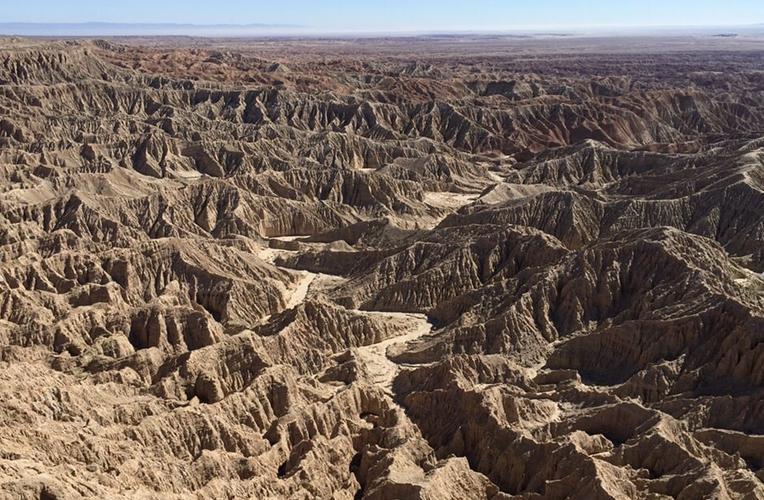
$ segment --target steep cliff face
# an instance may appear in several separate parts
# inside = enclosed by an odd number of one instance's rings
[[[477,37],[472,48],[433,39],[358,41],[323,41],[245,42],[160,41],[142,46],[99,41],[3,40],[0,65],[0,428],[0,496],[11,498],[582,498],[764,498],[764,84],[759,51],[561,55],[547,45],[543,56]]]

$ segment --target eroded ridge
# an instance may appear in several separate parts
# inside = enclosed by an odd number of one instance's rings
[[[558,41],[465,36],[400,39],[253,41],[171,40],[53,41],[6,39],[0,49],[0,451],[0,498],[493,498],[764,498],[764,98],[761,51],[748,50],[755,40],[700,39],[689,45],[643,41],[651,52],[605,40],[571,40],[567,54]]]

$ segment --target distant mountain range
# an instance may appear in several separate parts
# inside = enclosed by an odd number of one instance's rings
[[[13,22],[9,23],[0,23],[0,34],[5,35],[34,36],[142,36],[155,35],[226,36],[251,35],[300,30],[303,26],[295,25],[267,24],[211,24],[207,25],[171,23],[119,23],[97,22],[73,23],[28,23]]]
[[[389,36],[418,34],[423,35],[444,34],[445,30],[429,31],[386,31],[374,30],[370,31],[326,30],[318,27],[289,24],[271,24],[261,23],[239,24],[195,24],[173,23],[121,23],[99,22],[65,23],[0,22],[0,36],[81,37],[138,36],[188,36],[211,37],[237,37],[279,35],[326,35],[330,34],[377,35],[382,34]],[[751,24],[743,26],[662,26],[640,27],[588,27],[571,28],[559,33],[547,30],[514,28],[501,31],[461,30],[447,33],[494,34],[524,36],[564,36],[663,35],[764,35],[764,24]]]

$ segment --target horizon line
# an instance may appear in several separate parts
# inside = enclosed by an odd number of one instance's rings
[[[575,32],[597,30],[623,29],[636,30],[690,30],[694,29],[705,30],[725,28],[753,29],[764,28],[764,22],[755,22],[743,24],[601,24],[589,25],[519,25],[500,27],[455,27],[433,28],[367,28],[355,29],[333,28],[296,24],[248,23],[213,23],[207,24],[176,22],[125,22],[103,21],[51,22],[1,21],[0,30],[16,27],[38,29],[52,28],[57,29],[91,28],[132,29],[163,29],[224,30],[228,31],[237,29],[254,30],[297,30],[286,34],[398,34],[499,34],[515,32],[534,34],[551,30],[562,30]],[[0,34],[7,36],[13,35],[26,36],[22,33],[12,33],[0,32]],[[103,33],[103,36],[120,36],[113,33]],[[86,36],[100,36],[95,32]],[[60,33],[53,33],[50,35],[63,35]]]

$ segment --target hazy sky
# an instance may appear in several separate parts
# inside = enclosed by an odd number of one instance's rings
[[[99,21],[129,23],[154,23],[241,24],[256,23],[301,25],[316,30],[387,30],[391,31],[430,30],[491,30],[520,28],[619,26],[694,25],[724,25],[764,23],[764,0],[433,0],[127,0],[0,0],[0,22],[78,22]]]

